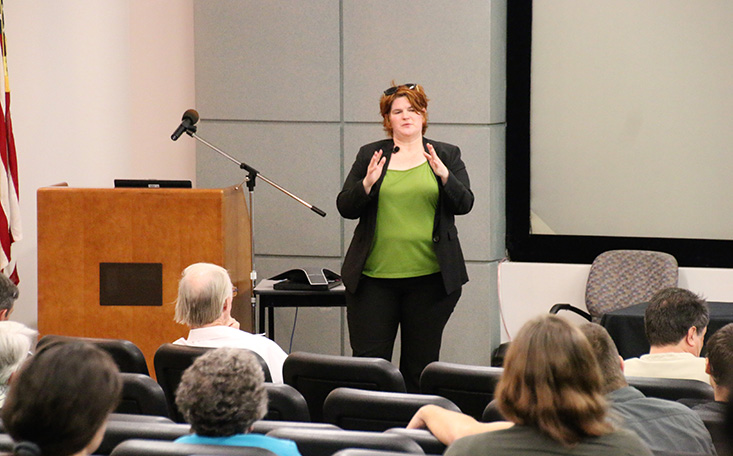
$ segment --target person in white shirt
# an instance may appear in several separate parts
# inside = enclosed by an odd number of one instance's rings
[[[175,321],[190,326],[189,337],[176,340],[174,344],[204,347],[228,347],[248,349],[260,355],[267,363],[274,383],[283,383],[282,367],[287,354],[273,341],[262,335],[249,333],[240,329],[238,321],[231,316],[234,287],[226,269],[210,263],[196,263],[189,266],[184,270],[180,281],[175,311]]]
[[[706,372],[706,363],[705,358],[700,357],[709,320],[709,310],[705,300],[691,291],[679,288],[668,288],[658,292],[652,297],[646,310],[644,319],[646,336],[650,344],[650,352],[638,358],[631,358],[624,361],[626,376],[691,379],[710,383],[709,376]]]

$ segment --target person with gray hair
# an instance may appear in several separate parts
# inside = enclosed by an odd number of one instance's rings
[[[9,316],[13,309],[15,302],[19,295],[19,291],[15,283],[14,283],[4,274],[0,273],[0,321],[4,321],[8,320]]]
[[[705,370],[705,359],[700,357],[709,320],[709,310],[705,300],[691,291],[680,288],[666,288],[653,295],[645,312],[644,321],[646,335],[650,346],[650,352],[637,358],[625,359],[625,375],[630,376],[689,379],[698,380],[709,383],[710,379]]]
[[[4,403],[11,377],[18,369],[27,357],[34,346],[37,335],[36,331],[18,322],[10,321],[0,321],[0,409]]]
[[[274,383],[283,383],[282,367],[287,355],[275,342],[260,334],[253,334],[240,330],[238,321],[232,317],[232,305],[235,289],[225,268],[209,263],[196,263],[187,267],[183,272],[179,285],[178,296],[175,308],[175,322],[188,325],[190,329],[188,337],[175,340],[174,344],[204,347],[228,347],[249,349],[258,354],[266,361]]]
[[[589,341],[602,373],[604,394],[609,402],[612,413],[611,417],[621,426],[633,430],[653,452],[663,452],[705,455],[716,454],[711,437],[704,423],[696,413],[681,403],[645,396],[642,392],[628,384],[624,375],[624,363],[612,339],[604,327],[594,323],[586,323],[579,328]]]
[[[178,443],[257,447],[266,449],[280,456],[301,456],[294,441],[249,433],[254,422],[264,417],[267,411],[267,393],[263,385],[264,375],[259,363],[253,354],[247,351],[233,348],[218,348],[202,355],[184,372],[176,393],[176,404],[194,433],[177,439]]]

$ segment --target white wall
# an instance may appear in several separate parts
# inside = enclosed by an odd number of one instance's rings
[[[173,143],[169,137],[180,121],[182,113],[194,103],[193,5],[191,0],[105,0],[40,0],[4,2],[11,95],[11,110],[19,164],[20,200],[24,237],[13,246],[21,280],[20,296],[12,318],[35,327],[37,320],[36,190],[40,187],[61,182],[77,187],[112,187],[114,178],[195,179],[195,145],[188,137]]]
[[[585,287],[590,265],[533,263],[505,262],[499,266],[499,296],[502,313],[502,342],[509,340],[515,335],[523,323],[535,316],[547,312],[554,303],[568,303],[587,311],[584,300]],[[679,286],[688,289],[705,297],[708,301],[727,302],[733,303],[733,269],[693,268],[682,267],[679,271]],[[562,316],[578,322],[584,321],[570,312],[563,312]]]

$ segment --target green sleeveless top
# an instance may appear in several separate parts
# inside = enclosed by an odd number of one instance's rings
[[[428,161],[408,170],[388,170],[380,187],[375,234],[371,249],[363,270],[364,275],[376,278],[405,278],[429,275],[440,271],[432,240],[435,214],[439,196],[438,183]]]

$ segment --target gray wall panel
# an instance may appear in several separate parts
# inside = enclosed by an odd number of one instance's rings
[[[462,296],[444,331],[443,343],[441,351],[441,360],[467,364],[490,365],[491,351],[500,343],[499,320],[499,314],[498,307],[495,302],[497,294],[497,263],[468,263],[468,272],[471,279],[463,288]]]
[[[337,125],[292,123],[253,123],[206,121],[200,123],[197,134],[239,160],[255,168],[268,178],[313,205],[327,212],[327,217],[323,218],[258,178],[254,192],[255,250],[257,254],[273,254],[327,256],[340,256],[340,218],[335,206],[335,197],[340,187],[339,129]],[[247,175],[237,165],[200,144],[197,148],[197,185],[202,188],[222,187],[242,182]]]
[[[334,0],[310,0],[306,3],[299,0],[230,0],[202,1],[195,1],[195,14],[196,46],[195,50],[197,105],[202,116],[219,119],[339,121],[339,2]]]
[[[344,0],[344,112],[346,121],[372,121],[378,112],[377,104],[382,91],[388,88],[392,79],[397,83],[415,82],[423,85],[429,98],[431,119],[440,122],[463,123],[490,123],[490,98],[503,94],[494,94],[490,83],[491,39],[491,2],[483,0],[472,0],[457,2],[416,2],[407,0],[381,1]]]

